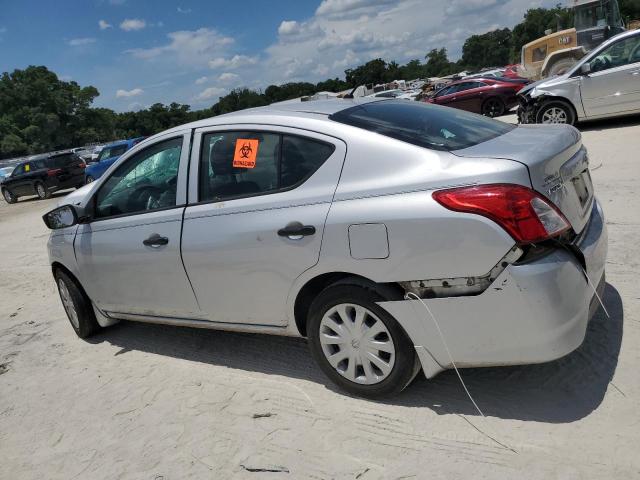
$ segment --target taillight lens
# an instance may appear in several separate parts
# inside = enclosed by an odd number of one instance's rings
[[[463,187],[433,192],[433,198],[439,203],[450,210],[481,215],[493,220],[503,228],[520,244],[528,244],[542,241],[558,235],[569,229],[570,225],[562,213],[548,200],[533,190],[523,186],[508,184],[490,184],[481,186]]]
[[[47,175],[50,176],[55,176],[59,174],[62,170],[63,169],[50,169],[47,171]]]

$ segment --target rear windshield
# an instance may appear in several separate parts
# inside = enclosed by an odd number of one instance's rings
[[[405,100],[390,100],[368,103],[340,111],[330,116],[331,120],[361,128],[415,145],[435,150],[451,151],[466,148],[492,139],[511,131],[515,126],[474,114],[452,108]]]

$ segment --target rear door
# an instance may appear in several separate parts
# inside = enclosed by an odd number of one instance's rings
[[[318,262],[324,226],[346,153],[346,145],[336,138],[290,128],[257,125],[197,129],[194,139],[189,188],[190,204],[185,211],[182,241],[183,261],[204,314],[210,321],[264,325],[285,325],[287,295],[295,279]]]
[[[580,77],[580,89],[585,112],[588,117],[625,113],[640,111],[640,34],[621,39],[603,50],[590,60],[592,73]]]

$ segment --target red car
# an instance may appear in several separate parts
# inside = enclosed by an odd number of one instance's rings
[[[496,79],[482,78],[456,81],[449,84],[424,101],[448,106],[481,114],[491,117],[498,117],[517,105],[516,93],[525,85],[523,83]]]

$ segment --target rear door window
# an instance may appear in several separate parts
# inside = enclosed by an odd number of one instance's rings
[[[203,135],[199,174],[199,201],[203,202],[246,197],[277,192],[297,187],[312,175],[335,150],[333,145],[304,137],[265,132],[235,131],[210,133]]]
[[[375,102],[365,103],[338,112],[329,116],[331,120],[360,128],[428,149],[449,151],[466,148],[492,139],[511,131],[515,126],[457,109],[419,102],[408,102],[400,100],[387,100]]]

